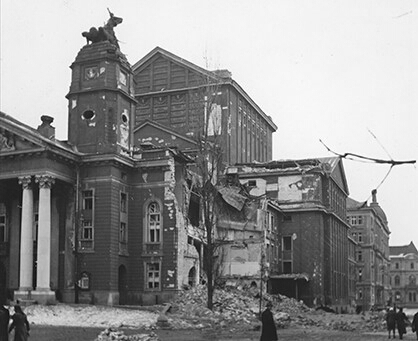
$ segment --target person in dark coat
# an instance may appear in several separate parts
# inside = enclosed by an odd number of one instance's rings
[[[412,329],[412,332],[415,332],[417,337],[417,341],[418,339],[418,312],[414,315],[413,320],[411,325]]]
[[[9,334],[15,328],[15,332],[14,341],[27,341],[28,339],[30,327],[26,316],[19,305],[14,306],[15,313],[12,317],[12,323],[9,328]]]
[[[389,339],[391,335],[391,330],[393,334],[393,338],[395,338],[396,322],[396,313],[394,309],[392,308],[390,309],[389,309],[386,315],[386,321],[388,333],[388,335]]]
[[[271,302],[266,303],[266,308],[263,312],[261,317],[262,325],[262,332],[261,336],[260,341],[274,341],[278,340],[277,335],[276,326],[274,320],[273,315],[271,311],[272,307],[273,306]]]
[[[403,339],[403,334],[406,334],[406,323],[410,322],[409,321],[403,310],[402,306],[396,314],[396,323],[400,339]]]
[[[9,310],[3,305],[0,305],[0,341],[8,341],[8,331],[10,316]]]

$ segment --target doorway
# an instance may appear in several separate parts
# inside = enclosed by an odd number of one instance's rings
[[[127,303],[127,273],[126,268],[124,265],[120,265],[118,273],[119,273],[118,283],[119,299],[119,304],[122,305],[126,305]]]

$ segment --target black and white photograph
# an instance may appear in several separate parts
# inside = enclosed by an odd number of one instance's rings
[[[89,0],[2,0],[0,4],[0,341],[120,340],[145,341],[262,340],[348,340],[418,339],[418,179],[418,2],[410,0],[317,0],[178,0]]]

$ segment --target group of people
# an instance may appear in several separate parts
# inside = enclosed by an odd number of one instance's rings
[[[9,341],[9,333],[14,330],[14,341],[27,341],[29,334],[30,326],[26,315],[19,304],[14,305],[14,314],[10,315],[9,309],[3,305],[0,305],[0,341]]]
[[[418,341],[418,312],[414,315],[412,323],[411,323],[406,315],[403,311],[403,309],[401,306],[397,312],[395,308],[391,308],[387,311],[386,318],[387,327],[388,333],[388,337],[390,338],[392,333],[393,338],[395,338],[395,333],[398,329],[399,339],[403,339],[403,335],[406,334],[406,327],[410,324],[412,328],[412,332],[415,332],[417,336]]]

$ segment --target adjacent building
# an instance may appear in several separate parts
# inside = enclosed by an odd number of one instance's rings
[[[390,279],[389,238],[390,232],[386,215],[380,206],[377,201],[377,190],[372,190],[372,203],[362,202],[358,202],[350,198],[347,199],[347,221],[351,227],[351,236],[357,244],[355,248],[356,266],[356,305],[363,310],[368,310],[372,308],[384,308],[389,300],[390,292]]]
[[[133,65],[134,89],[134,96],[136,101],[134,118],[135,134],[135,143],[151,143],[155,145],[179,145],[179,134],[183,139],[194,140],[198,139],[203,135],[217,138],[217,143],[223,148],[224,160],[225,164],[231,164],[258,161],[263,162],[272,160],[272,134],[278,129],[270,117],[265,113],[233,78],[231,72],[224,70],[209,71],[198,66],[159,47],[157,47]],[[154,131],[160,127],[166,127],[178,134],[170,136],[160,136]],[[184,152],[194,153],[191,148]]]
[[[346,201],[348,189],[342,160],[337,157],[312,159],[275,161],[232,166],[227,169],[227,177],[234,177],[251,188],[250,195],[263,196],[275,201],[279,208],[278,235],[278,252],[275,256],[278,260],[278,268],[269,274],[269,290],[273,293],[279,293],[300,299],[309,305],[328,305],[339,311],[347,311],[350,305],[349,280],[349,252],[351,248],[348,236],[349,226],[346,220]]]
[[[395,305],[399,307],[416,308],[418,307],[418,287],[417,283],[418,273],[418,252],[412,240],[409,245],[395,246],[390,246],[390,280],[391,285],[390,298],[390,304]]]

